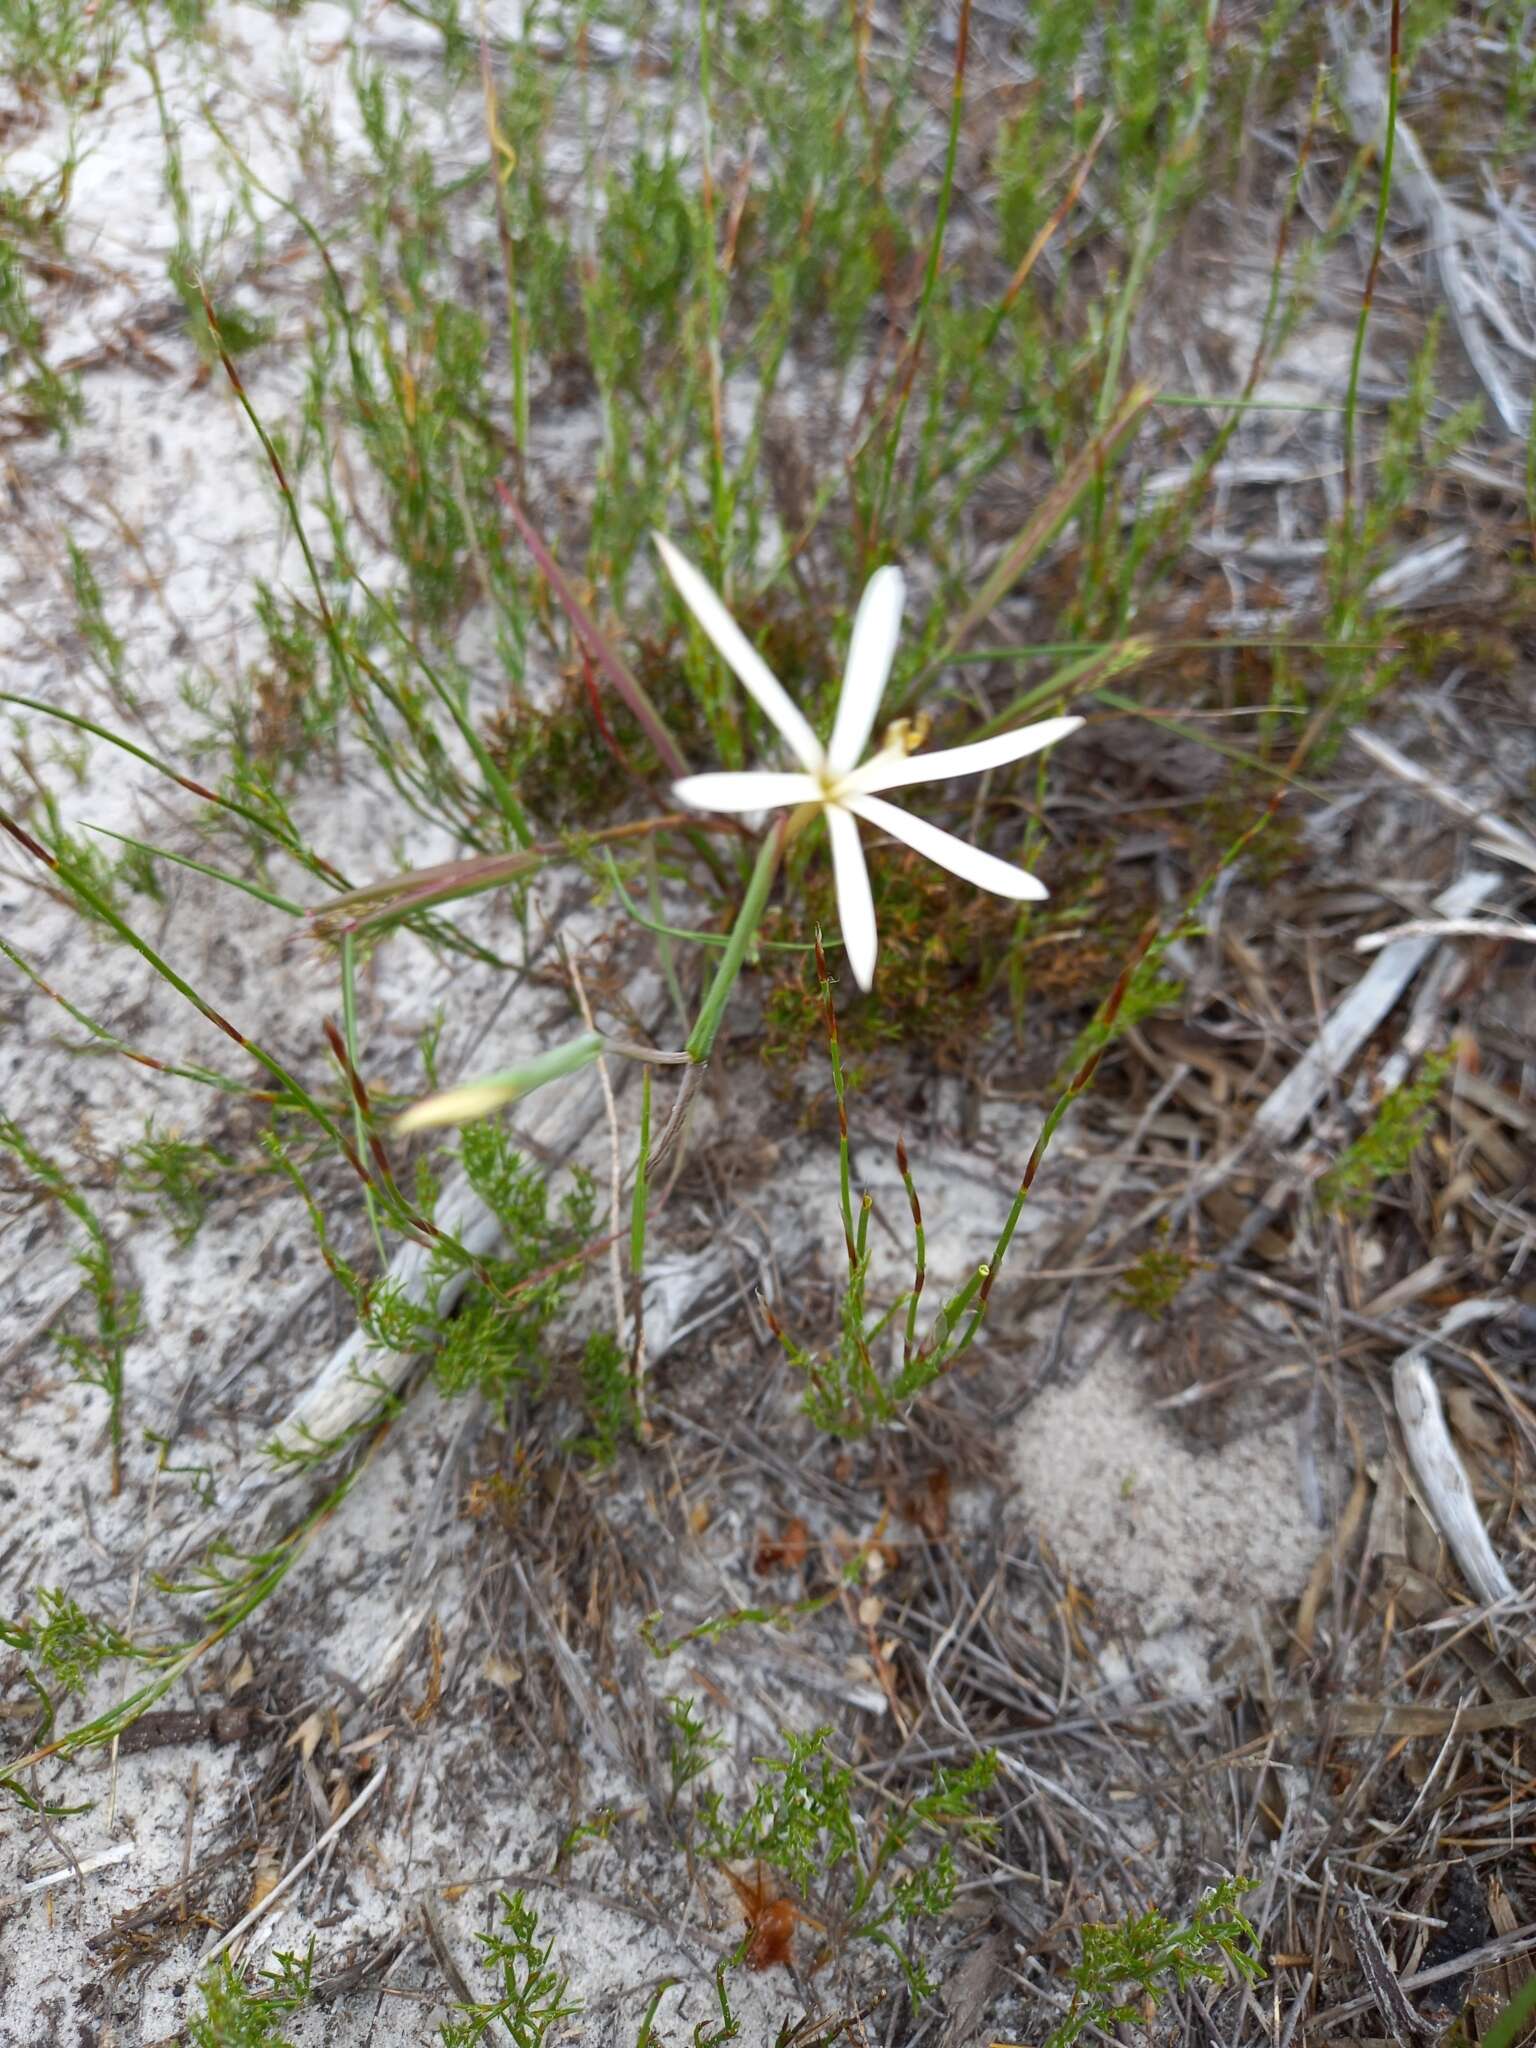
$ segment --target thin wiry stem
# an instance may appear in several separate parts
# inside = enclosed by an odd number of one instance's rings
[[[1391,0],[1390,16],[1386,124],[1372,250],[1359,311],[1346,390],[1342,425],[1343,457],[1341,538],[1346,567],[1353,551],[1355,537],[1353,511],[1356,432],[1359,388],[1366,342],[1383,251],[1390,204],[1396,137],[1396,123],[1400,77],[1401,31],[1401,0]]]
[[[716,544],[723,581],[727,563],[727,546],[730,518],[730,498],[727,484],[724,439],[723,367],[721,348],[722,315],[719,260],[715,240],[715,224],[711,98],[712,92],[712,60],[710,0],[699,0],[699,73],[701,120],[700,199],[704,229],[703,233],[707,364],[710,400],[712,501]]]
[[[645,1410],[645,1348],[643,1287],[649,1189],[649,1160],[652,1108],[652,1074],[649,1065],[642,1067],[642,1083],[639,1142],[632,1194],[630,1252],[630,1279],[633,1331],[630,1365],[631,1389],[637,1433],[646,1440],[651,1433]]]
[[[860,1252],[856,1243],[851,1198],[849,1131],[846,1101],[846,1089],[831,979],[818,925],[814,934],[817,970],[823,1016],[827,1032],[831,1069],[838,1121],[840,1204],[850,1273],[857,1275]]]
[[[915,373],[940,272],[943,244],[951,205],[964,104],[972,6],[970,0],[961,0],[956,35],[956,50],[945,161],[934,226],[920,299],[911,333],[897,374],[901,380],[901,393],[888,434],[878,493],[866,543],[872,551],[878,544]]]
[[[574,630],[591,657],[602,668],[650,740],[667,772],[677,780],[688,774],[687,762],[647,693],[597,627],[522,506],[498,479],[495,486],[506,510],[570,620]]]
[[[898,1169],[908,1197],[914,1231],[914,1278],[909,1297],[904,1338],[904,1366],[911,1364],[915,1346],[918,1310],[926,1279],[926,1239],[920,1200],[911,1170],[904,1140],[898,1136],[896,1151]]]
[[[698,1065],[709,1058],[727,1003],[766,905],[788,834],[789,818],[785,817],[765,836],[749,885],[726,948],[686,1046],[690,1061]]]

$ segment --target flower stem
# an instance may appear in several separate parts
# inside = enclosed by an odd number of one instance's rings
[[[818,924],[814,931],[817,972],[824,1019],[827,1031],[832,1076],[838,1116],[840,1196],[846,1250],[851,1276],[856,1276],[859,1260],[852,1215],[849,1137],[845,1084],[830,974],[822,944],[821,931]]]
[[[750,942],[760,922],[785,844],[789,820],[785,817],[765,837],[732,932],[685,1048],[689,1058],[694,1064],[708,1060],[728,1000],[738,976]]]

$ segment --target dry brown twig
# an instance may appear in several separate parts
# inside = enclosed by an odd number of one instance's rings
[[[246,1915],[205,1951],[199,1965],[204,1970],[241,1938],[274,1908],[305,1872],[366,1808],[381,1789],[388,1775],[389,1761],[386,1756],[380,1762],[361,1791],[336,1820]]]

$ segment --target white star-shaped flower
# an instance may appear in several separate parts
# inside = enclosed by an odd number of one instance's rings
[[[891,670],[905,598],[905,580],[897,567],[881,567],[866,586],[856,617],[832,736],[825,747],[699,571],[664,536],[654,536],[668,573],[702,629],[801,764],[801,772],[716,772],[686,777],[673,786],[678,800],[705,811],[743,813],[813,805],[824,812],[829,832],[842,937],[855,979],[865,992],[872,986],[877,947],[874,907],[857,821],[877,827],[951,872],[984,889],[1015,900],[1043,900],[1049,892],[1034,876],[882,800],[880,792],[998,768],[1043,749],[1077,729],[1083,720],[1066,715],[960,747],[916,756],[917,728],[902,720],[890,727],[879,750],[861,762]]]

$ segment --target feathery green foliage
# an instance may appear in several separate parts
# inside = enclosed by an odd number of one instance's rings
[[[1086,2029],[1144,2024],[1145,2012],[1126,1996],[1133,1989],[1154,2003],[1170,1989],[1184,1990],[1197,1981],[1220,1985],[1232,1971],[1256,1983],[1264,1975],[1254,1953],[1257,1934],[1236,1903],[1256,1882],[1249,1879],[1224,1879],[1202,1896],[1190,1921],[1180,1926],[1155,1909],[1117,1924],[1089,1924],[1082,1929],[1082,1958],[1071,1972],[1075,1989],[1071,2012],[1051,2033],[1044,2048],[1069,2048]]]
[[[480,1960],[483,1968],[500,1973],[499,1995],[479,2004],[455,2008],[460,2017],[442,2023],[439,2033],[441,2048],[472,2048],[486,2038],[510,2038],[515,2048],[542,2048],[562,2021],[581,2011],[580,2003],[567,1998],[569,1979],[551,1964],[555,1943],[538,1941],[538,1915],[521,1891],[501,1895],[502,1916],[500,1929],[477,1936],[485,1951]]]
[[[1339,1210],[1359,1218],[1370,1211],[1380,1184],[1404,1173],[1432,1127],[1438,1098],[1454,1064],[1454,1051],[1426,1055],[1415,1079],[1389,1092],[1379,1104],[1370,1124],[1343,1152],[1317,1183],[1318,1199],[1324,1208]]]
[[[139,1295],[122,1284],[109,1238],[95,1213],[66,1172],[32,1145],[17,1122],[0,1116],[0,1147],[12,1151],[35,1181],[64,1208],[83,1230],[85,1241],[74,1258],[94,1310],[91,1331],[67,1330],[55,1332],[55,1343],[78,1380],[99,1389],[107,1396],[114,1493],[120,1485],[124,1434],[125,1356],[139,1326]]]
[[[279,1950],[275,1958],[276,1968],[262,1971],[264,1991],[249,1987],[226,1955],[221,1956],[197,1986],[204,2010],[190,2020],[186,2033],[188,2048],[294,2048],[290,2037],[281,2030],[280,2022],[307,2007],[313,1992],[314,1941],[303,1957]]]
[[[843,1940],[873,1939],[897,1956],[915,2004],[932,1994],[934,1986],[893,1937],[896,1926],[945,1914],[955,1897],[954,1840],[989,1841],[996,1823],[977,1812],[977,1803],[996,1775],[996,1757],[985,1752],[960,1769],[936,1766],[928,1790],[867,1820],[855,1807],[855,1772],[828,1753],[833,1731],[824,1726],[804,1736],[785,1730],[783,1758],[759,1758],[764,1772],[748,1805],[731,1817],[724,1796],[711,1788],[700,1791],[695,1806],[697,1838],[710,1854],[724,1861],[748,1859],[781,1873],[820,1917],[832,1916]],[[928,1849],[928,1836],[947,1836]]]

